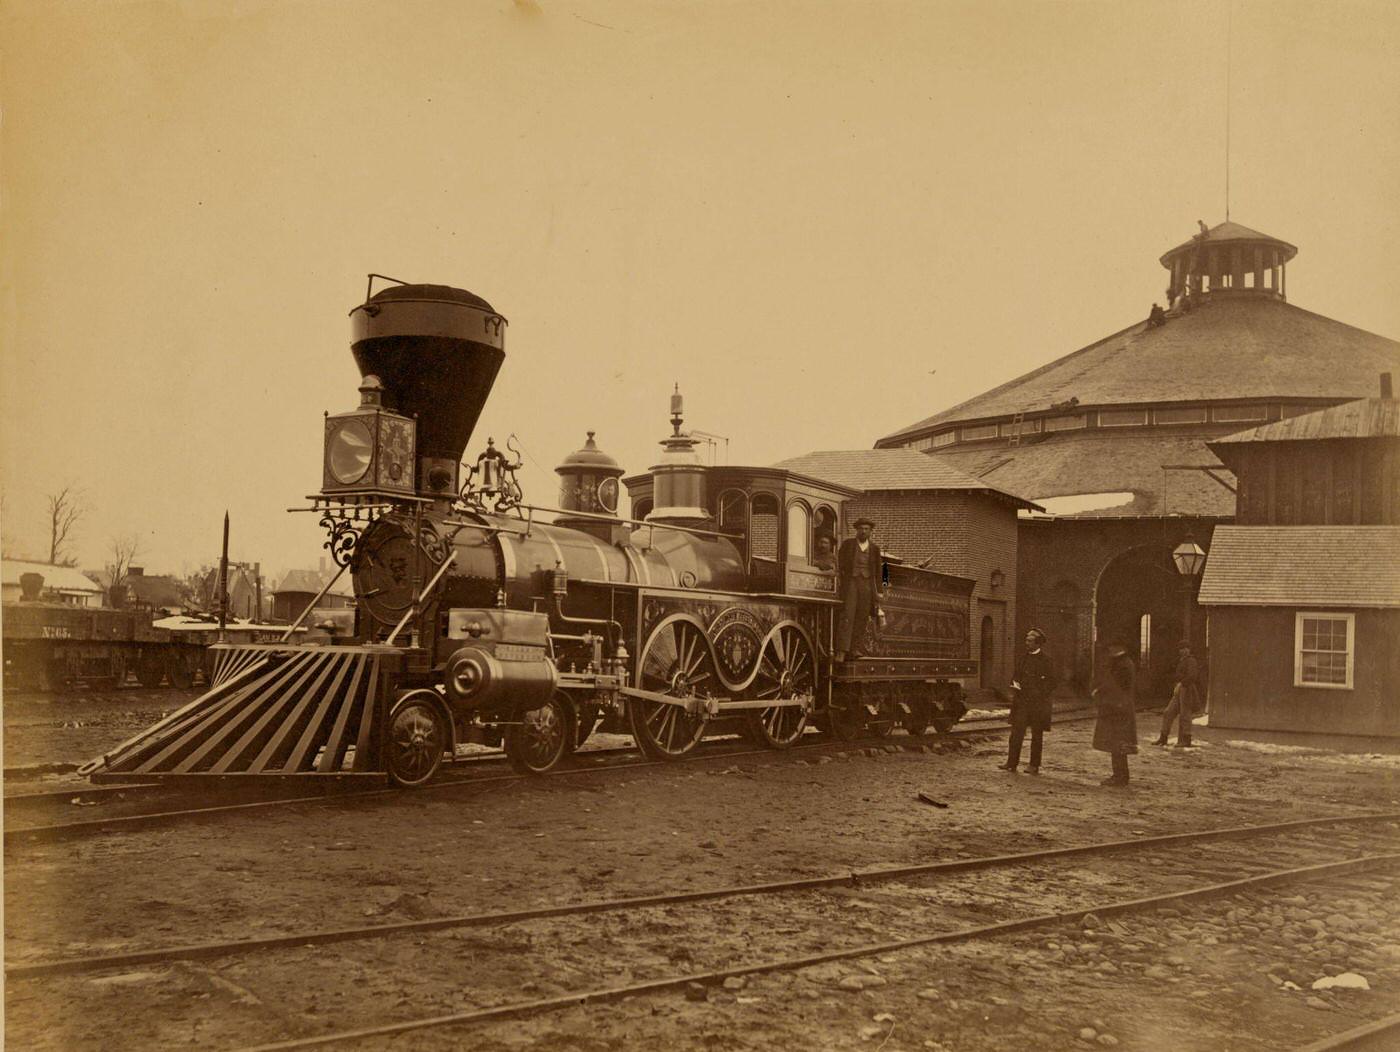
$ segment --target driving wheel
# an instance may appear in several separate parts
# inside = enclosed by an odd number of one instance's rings
[[[810,645],[796,625],[781,625],[766,641],[759,659],[757,675],[748,691],[752,697],[759,699],[786,699],[813,696],[815,691],[815,663]],[[806,728],[808,715],[801,706],[778,706],[749,712],[746,721],[751,735],[759,744],[784,750],[800,739]]]
[[[707,698],[717,689],[718,681],[709,641],[700,625],[678,615],[665,620],[654,630],[644,646],[638,665],[640,689],[681,699]],[[701,715],[689,713],[680,705],[629,696],[628,711],[633,736],[644,752],[655,759],[678,759],[690,753],[699,743],[704,733],[705,721]]]

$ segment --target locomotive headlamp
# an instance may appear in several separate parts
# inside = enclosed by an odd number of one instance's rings
[[[396,496],[414,493],[415,421],[382,406],[382,384],[372,375],[365,378],[361,387],[362,405],[353,412],[326,417],[325,428],[322,493],[327,494],[353,494],[359,496]]]
[[[368,471],[373,459],[373,439],[365,420],[350,417],[327,435],[327,465],[333,480],[343,485],[351,485],[361,480]]]

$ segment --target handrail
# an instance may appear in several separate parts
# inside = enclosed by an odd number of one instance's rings
[[[743,539],[743,535],[726,533],[719,530],[711,530],[680,526],[674,524],[633,519],[606,514],[564,509],[547,506],[521,504],[520,507],[533,511],[538,511],[564,515],[573,518],[591,519],[613,523],[621,523],[670,530],[704,536],[722,537],[728,539]]]
[[[414,600],[405,614],[386,641],[386,645],[393,645],[395,640],[408,622],[417,612],[420,604],[425,597],[431,593],[450,566],[455,565],[456,557],[450,554],[443,562],[431,580]]]

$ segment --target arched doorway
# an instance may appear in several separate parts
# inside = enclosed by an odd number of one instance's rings
[[[1164,698],[1170,694],[1177,644],[1182,637],[1183,584],[1171,561],[1171,548],[1165,545],[1151,545],[1126,550],[1109,561],[1100,574],[1095,588],[1094,611],[1095,640],[1098,650],[1115,643],[1125,646],[1139,663],[1138,695],[1150,698]]]
[[[984,616],[980,625],[979,674],[979,686],[983,688],[989,688],[992,684],[994,664],[995,634],[995,626],[992,616]]]

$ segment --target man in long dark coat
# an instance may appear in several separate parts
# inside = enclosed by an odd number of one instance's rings
[[[834,648],[834,661],[844,661],[854,643],[859,642],[865,631],[867,619],[878,615],[878,592],[883,566],[880,550],[871,537],[876,524],[870,519],[863,517],[855,521],[856,536],[842,541],[837,556],[838,594],[841,604]]]
[[[1052,705],[1051,696],[1057,684],[1057,678],[1051,660],[1044,650],[1045,634],[1033,627],[1025,638],[1025,652],[1019,657],[1012,686],[1014,693],[1011,709],[1011,731],[1008,759],[1001,767],[1014,773],[1017,769],[1026,730],[1031,730],[1031,747],[1027,773],[1038,775],[1041,762],[1043,733],[1051,727]]]
[[[1108,648],[1106,666],[1100,673],[1093,694],[1098,708],[1092,743],[1093,749],[1111,754],[1112,774],[1100,783],[1106,785],[1127,785],[1129,781],[1128,755],[1138,752],[1135,712],[1135,691],[1136,665],[1124,646],[1114,645]]]

